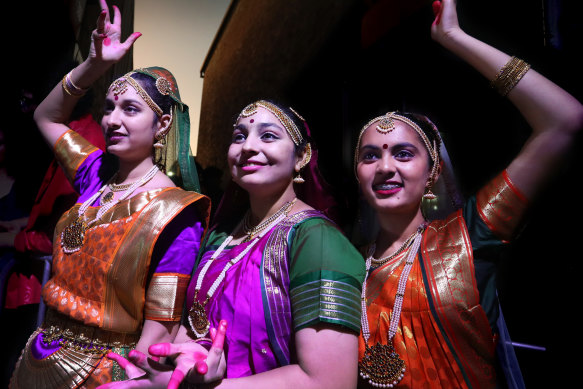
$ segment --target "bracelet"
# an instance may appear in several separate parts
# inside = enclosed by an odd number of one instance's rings
[[[88,90],[88,88],[84,89],[79,87],[74,84],[71,78],[72,71],[71,71],[65,75],[62,80],[62,86],[64,90],[68,95],[76,97],[80,97],[84,95]]]
[[[494,79],[490,82],[490,86],[494,89],[496,89],[500,95],[505,96],[511,91],[522,78],[530,68],[530,65],[524,61],[513,56],[500,70]]]

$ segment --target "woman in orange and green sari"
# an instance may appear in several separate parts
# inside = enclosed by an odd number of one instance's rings
[[[493,266],[488,266],[487,255],[513,238],[529,203],[564,157],[583,126],[583,107],[575,98],[535,71],[525,62],[502,52],[468,35],[459,27],[454,0],[433,3],[436,18],[432,26],[432,38],[471,65],[492,82],[493,86],[516,106],[532,128],[533,133],[523,148],[505,170],[464,203],[459,202],[442,140],[436,126],[425,115],[391,112],[370,120],[361,130],[355,155],[355,169],[364,198],[376,213],[379,229],[374,241],[363,250],[367,267],[367,276],[362,296],[363,306],[362,329],[359,345],[360,387],[437,388],[473,388],[518,387],[523,386],[519,371],[496,375],[497,365],[503,365],[500,352],[506,351],[504,341],[497,344],[498,336],[505,329],[496,324],[496,302]]]

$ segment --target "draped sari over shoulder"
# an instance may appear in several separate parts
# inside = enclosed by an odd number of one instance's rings
[[[496,325],[497,303],[495,292],[494,266],[488,262],[487,254],[491,249],[499,247],[512,238],[526,209],[526,199],[512,184],[504,171],[478,193],[476,197],[469,199],[464,208],[457,211],[445,219],[431,222],[423,235],[420,249],[408,278],[398,330],[394,338],[394,347],[406,364],[405,376],[396,387],[401,388],[496,388],[495,354],[498,329]],[[404,266],[404,252],[391,261],[370,271],[366,286],[367,317],[371,334],[369,345],[388,342],[388,329],[399,278]],[[362,335],[359,339],[359,359],[363,356],[365,347]],[[368,383],[361,381],[359,387],[368,387]]]
[[[81,194],[77,204],[62,216],[56,227],[53,249],[53,275],[41,291],[48,308],[44,324],[31,337],[18,363],[11,382],[11,388],[91,388],[112,380],[122,379],[122,369],[103,355],[111,349],[126,355],[134,347],[140,336],[144,320],[180,322],[185,294],[203,234],[208,222],[208,199],[204,196],[175,187],[158,189],[140,193],[115,205],[86,231],[84,243],[78,252],[66,253],[61,246],[61,233],[77,216],[81,203],[92,196],[110,177],[103,169],[104,154],[73,131],[68,131],[55,143],[55,154],[73,185]],[[99,199],[82,215],[86,221],[94,219],[100,206]]]
[[[363,261],[357,251],[336,227],[318,211],[296,212],[269,230],[245,256],[228,270],[225,278],[205,308],[212,327],[216,328],[220,320],[225,319],[229,323],[224,348],[227,364],[226,378],[241,377],[259,373],[295,362],[294,333],[302,329],[322,322],[339,326],[356,333],[360,332],[360,292],[365,270]],[[244,243],[234,246],[228,246],[214,261],[207,272],[197,299],[202,302],[208,290],[228,261],[243,251],[251,243]],[[187,301],[193,301],[196,281],[202,268],[226,237],[227,233],[219,228],[210,233],[201,251],[202,256],[188,290]]]

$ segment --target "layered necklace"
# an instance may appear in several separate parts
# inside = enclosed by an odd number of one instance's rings
[[[95,202],[102,194],[109,185],[113,185],[108,182],[102,187],[92,196],[81,205],[78,210],[77,217],[67,226],[63,230],[61,234],[61,245],[64,252],[68,254],[73,253],[80,250],[83,245],[86,231],[90,228],[109,210],[121,201],[126,199],[138,188],[144,185],[154,177],[159,170],[155,164],[147,173],[138,180],[130,184],[124,184],[123,187],[128,185],[124,192],[116,201],[112,201],[113,195],[99,208],[95,218],[89,221],[85,221],[83,216],[89,206]],[[112,181],[116,176],[109,180]]]
[[[276,225],[287,217],[290,210],[297,200],[295,198],[291,201],[286,203],[276,212],[265,221],[250,229],[248,222],[249,212],[242,221],[246,236],[241,243],[252,241],[244,250],[235,257],[228,261],[209,289],[206,294],[206,298],[202,303],[198,301],[198,293],[201,289],[204,278],[211,265],[233,239],[233,235],[229,235],[205,264],[198,276],[192,305],[189,311],[188,318],[191,327],[197,338],[205,337],[210,329],[210,323],[205,308],[206,305],[212,297],[224,279],[228,270],[242,259],[270,229],[269,227]]]
[[[427,224],[423,223],[405,242],[395,253],[387,257],[376,260],[373,257],[375,245],[371,246],[366,263],[366,278],[363,285],[361,300],[362,311],[361,322],[365,348],[364,356],[359,364],[360,376],[373,386],[383,388],[390,388],[396,385],[404,376],[406,369],[405,363],[394,349],[393,340],[398,328],[406,285],[409,274],[419,249],[423,233]],[[366,294],[366,283],[371,265],[375,261],[385,263],[407,249],[409,250],[405,261],[405,265],[399,279],[388,332],[388,340],[386,345],[379,342],[372,347],[368,345],[370,334],[367,315]]]

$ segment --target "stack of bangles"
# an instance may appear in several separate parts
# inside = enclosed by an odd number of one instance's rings
[[[71,70],[70,72],[65,75],[62,80],[62,85],[63,89],[68,95],[76,97],[80,97],[84,95],[88,90],[88,89],[79,88],[79,87],[74,84],[71,78],[72,72]]]
[[[496,76],[491,82],[490,84],[492,88],[497,90],[500,95],[505,96],[511,91],[527,72],[530,68],[530,65],[524,61],[513,56],[500,70]]]

